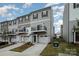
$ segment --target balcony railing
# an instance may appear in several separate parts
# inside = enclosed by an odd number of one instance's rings
[[[17,34],[13,31],[8,31],[10,32],[6,32],[6,35],[15,35]]]
[[[44,26],[38,26],[40,27],[31,28],[31,31],[35,32],[36,31],[46,31],[48,29]]]
[[[21,29],[20,31],[20,28],[17,32],[17,34],[24,34],[29,32],[25,29]]]

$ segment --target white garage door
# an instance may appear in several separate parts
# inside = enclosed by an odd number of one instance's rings
[[[50,38],[48,37],[39,37],[39,43],[49,43],[50,42]]]

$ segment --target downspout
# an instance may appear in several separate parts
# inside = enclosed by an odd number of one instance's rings
[[[69,43],[69,9],[70,11],[69,2],[68,4],[68,45]]]

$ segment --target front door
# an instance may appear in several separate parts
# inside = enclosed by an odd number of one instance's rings
[[[79,32],[76,32],[76,42],[79,42]]]
[[[34,43],[38,42],[37,41],[37,35],[34,35]]]
[[[34,43],[36,43],[36,35],[34,35]]]

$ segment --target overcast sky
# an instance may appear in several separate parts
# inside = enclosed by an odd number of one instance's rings
[[[0,23],[1,21],[10,20],[16,18],[16,17],[24,15],[29,13],[33,11],[34,10],[35,10],[46,7],[51,6],[52,6],[53,11],[53,15],[51,15],[55,18],[54,19],[55,33],[60,33],[60,25],[63,24],[63,20],[62,22],[63,17],[64,5],[65,4],[57,3],[0,3]]]

